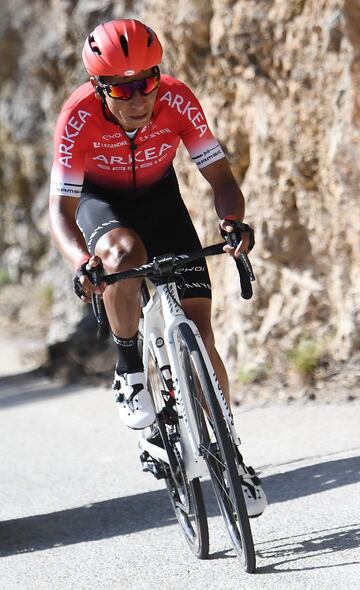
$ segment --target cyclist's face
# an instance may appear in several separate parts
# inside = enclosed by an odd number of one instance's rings
[[[129,131],[145,126],[150,121],[158,90],[156,89],[147,96],[142,95],[137,89],[130,100],[124,100],[111,98],[105,92],[105,98],[107,105],[113,116],[117,119],[124,130]],[[106,77],[102,78],[103,83],[112,84],[127,83],[145,78],[152,74],[152,69],[148,69],[134,76],[123,78],[117,76],[113,77]]]

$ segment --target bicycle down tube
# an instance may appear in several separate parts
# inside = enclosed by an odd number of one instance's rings
[[[158,361],[159,368],[170,364],[179,415],[180,432],[182,437],[185,469],[189,480],[207,475],[207,468],[200,452],[200,443],[196,425],[192,417],[191,393],[187,383],[182,374],[177,352],[175,346],[174,332],[179,324],[184,323],[188,324],[194,333],[198,332],[195,324],[186,318],[180,306],[176,301],[176,287],[172,282],[167,285],[158,285],[153,297],[143,309],[144,321],[144,333],[143,358],[146,382],[148,365],[147,359],[149,342]],[[140,436],[140,448],[151,453],[154,457],[169,462],[166,456],[164,460],[164,450],[149,442],[143,432]],[[165,321],[163,326],[159,325],[160,311],[161,307],[164,315]]]

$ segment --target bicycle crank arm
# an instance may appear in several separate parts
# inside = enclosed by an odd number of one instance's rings
[[[169,459],[166,450],[152,443],[145,439],[140,439],[139,444],[140,450],[147,451],[152,458],[163,462],[169,465]]]

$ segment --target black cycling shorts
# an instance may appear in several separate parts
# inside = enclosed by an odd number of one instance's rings
[[[136,198],[130,198],[117,191],[113,191],[86,181],[82,193],[76,215],[76,221],[83,235],[90,253],[95,254],[96,244],[100,237],[117,227],[125,227],[134,230],[141,238],[148,254],[148,262],[152,261],[153,257],[168,253],[180,254],[198,250],[201,245],[187,209],[181,197],[175,172],[172,167],[167,175],[160,181],[151,187],[147,192]],[[182,298],[204,297],[211,298],[211,285],[206,262],[204,258],[192,263],[185,264],[181,274],[182,280],[176,281]]]

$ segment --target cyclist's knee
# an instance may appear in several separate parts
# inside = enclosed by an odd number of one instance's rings
[[[108,273],[113,273],[127,270],[130,268],[142,265],[146,262],[146,257],[142,255],[142,253],[136,250],[130,251],[120,245],[116,245],[105,251],[102,257],[101,256],[104,267]]]
[[[139,266],[147,262],[147,254],[144,245],[139,237],[136,233],[129,229],[119,228],[104,235],[99,241],[96,247],[96,253],[102,260],[104,267],[108,273],[112,273],[129,269],[129,268]]]

